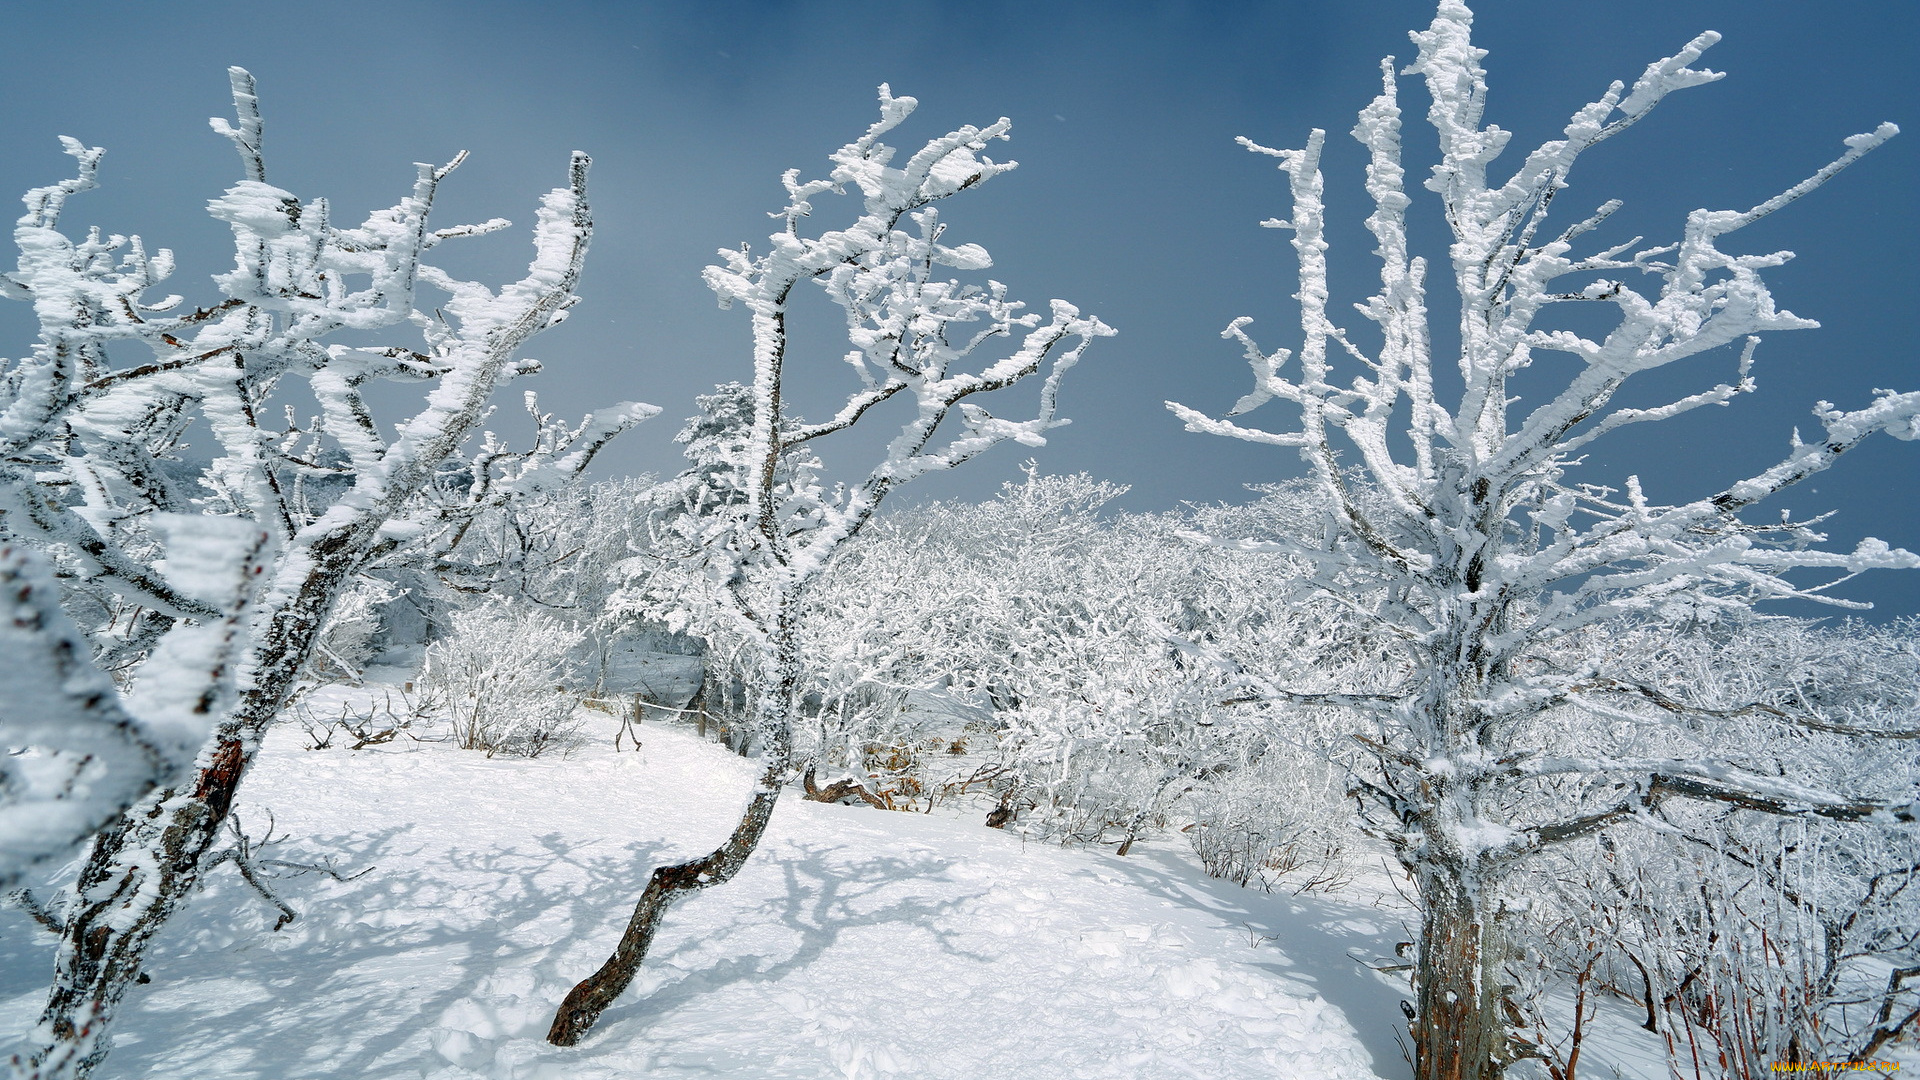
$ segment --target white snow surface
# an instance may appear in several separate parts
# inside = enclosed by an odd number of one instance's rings
[[[1401,913],[1355,903],[1274,897],[1206,879],[1174,841],[1119,857],[1042,845],[966,820],[783,799],[760,850],[737,879],[672,908],[639,978],[579,1048],[552,1048],[543,1038],[558,1000],[609,953],[651,865],[704,852],[725,836],[752,781],[750,763],[680,730],[649,723],[641,752],[612,752],[611,725],[570,759],[491,759],[441,743],[408,742],[360,751],[308,751],[295,725],[272,731],[238,809],[256,836],[270,811],[290,840],[262,855],[370,871],[344,884],[313,874],[278,882],[301,919],[274,934],[269,910],[224,866],[166,932],[148,968],[154,981],[130,992],[101,1080],[137,1077],[398,1080],[609,1080],[634,1076],[807,1078],[1362,1077],[1405,1074],[1391,1036],[1404,990],[1356,965],[1404,936]],[[24,1034],[41,1004],[53,938],[16,912],[0,912],[0,1033]]]

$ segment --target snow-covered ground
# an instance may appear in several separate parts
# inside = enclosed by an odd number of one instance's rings
[[[290,839],[264,855],[368,872],[344,883],[313,874],[278,882],[302,917],[275,933],[272,913],[224,866],[168,932],[149,969],[154,980],[129,996],[102,1080],[130,1077],[577,1080],[635,1077],[1208,1077],[1398,1077],[1408,1074],[1395,1037],[1405,985],[1361,966],[1407,937],[1400,902],[1365,886],[1330,899],[1275,896],[1205,878],[1176,840],[1137,846],[1128,857],[1042,845],[965,820],[784,799],[763,848],[736,881],[673,908],[639,979],[580,1048],[558,1049],[542,1041],[556,1002],[609,952],[650,865],[707,850],[725,835],[749,785],[749,763],[680,730],[648,724],[640,752],[613,752],[610,725],[570,759],[508,760],[410,740],[362,751],[308,750],[297,726],[276,730],[242,795],[241,818],[257,834],[271,815]],[[24,1033],[39,1008],[52,938],[12,911],[0,913],[0,1033]]]

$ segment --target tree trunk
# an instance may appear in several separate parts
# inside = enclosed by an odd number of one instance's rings
[[[84,1079],[106,1056],[111,1044],[103,1036],[126,989],[136,981],[152,938],[198,883],[202,859],[216,841],[241,775],[254,754],[239,738],[221,738],[195,773],[191,786],[155,792],[98,836],[78,880],[56,962],[56,975],[40,1023],[41,1047],[28,1059],[35,1066],[72,1054],[71,1076]]]
[[[592,975],[575,986],[558,1009],[546,1039],[556,1046],[574,1046],[591,1031],[602,1012],[629,986],[651,946],[659,921],[669,908],[686,894],[725,882],[736,874],[759,844],[780,793],[786,765],[765,770],[735,830],[723,845],[699,860],[654,869],[617,946],[606,962]]]
[[[254,649],[254,681],[197,762],[190,783],[152,793],[96,837],[75,885],[47,1005],[41,1015],[29,1064],[37,1068],[71,1060],[70,1071],[45,1073],[85,1080],[111,1049],[104,1036],[127,989],[136,982],[153,937],[193,892],[232,808],[241,781],[257,755],[262,734],[277,715],[313,647],[338,584],[353,564],[338,554],[332,560],[319,560],[298,593],[274,614],[261,644]]]
[[[788,776],[791,757],[791,703],[798,680],[798,657],[793,637],[790,606],[782,605],[776,630],[768,638],[768,659],[761,665],[769,687],[760,697],[759,722],[763,745],[762,772],[734,831],[720,847],[695,861],[655,868],[613,953],[596,972],[575,986],[559,1006],[547,1037],[549,1044],[572,1047],[588,1035],[602,1013],[628,988],[649,951],[659,923],[668,909],[685,895],[724,883],[736,875],[759,845]]]
[[[1501,941],[1485,890],[1491,886],[1469,867],[1437,860],[1417,870],[1422,912],[1422,926],[1417,969],[1417,1003],[1413,1027],[1416,1080],[1500,1080],[1509,1061],[1508,1026],[1500,983]]]

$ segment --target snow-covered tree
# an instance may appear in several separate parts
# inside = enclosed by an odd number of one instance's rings
[[[1585,970],[1593,982],[1642,1006],[1645,1026],[1664,1035],[1678,1072],[1735,1078],[1766,1071],[1766,1062],[1865,1061],[1920,1018],[1920,990],[1910,972],[1920,968],[1920,830],[1879,821],[1830,821],[1804,815],[1758,814],[1710,801],[1672,800],[1649,809],[1650,828],[1618,827],[1557,845],[1518,869],[1530,904],[1514,918],[1516,947],[1575,982]],[[1540,721],[1559,727],[1561,752],[1619,751],[1629,729],[1645,753],[1737,761],[1750,771],[1787,775],[1831,789],[1901,790],[1920,776],[1920,672],[1912,623],[1820,627],[1806,621],[1754,615],[1686,628],[1640,621],[1593,626],[1573,642],[1600,676],[1680,689],[1699,716],[1677,716],[1654,701],[1618,702],[1604,713],[1574,703],[1548,711]],[[1573,1039],[1531,1008],[1529,1041],[1546,1048]],[[1805,722],[1783,730],[1781,712],[1840,723],[1837,732]],[[1846,733],[1862,727],[1883,735],[1870,741]],[[1531,797],[1556,798],[1550,787]]]
[[[991,797],[992,820],[1030,836],[1072,843],[1115,843],[1121,853],[1165,824],[1191,793],[1265,759],[1272,774],[1303,764],[1293,750],[1308,738],[1278,743],[1243,721],[1246,711],[1222,704],[1232,685],[1217,668],[1189,657],[1169,635],[1230,642],[1243,654],[1285,653],[1304,666],[1332,661],[1315,647],[1336,637],[1323,612],[1284,603],[1295,575],[1281,556],[1256,557],[1265,573],[1248,576],[1245,556],[1192,546],[1181,536],[1195,525],[1191,511],[1149,515],[1101,513],[1126,488],[1084,476],[1042,476],[1030,464],[1027,478],[984,503],[937,503],[887,517],[817,586],[820,612],[803,627],[809,690],[827,706],[861,689],[931,690],[973,715],[974,732],[922,710],[878,709],[870,715],[821,716],[820,737],[829,756],[856,765],[852,748],[886,745],[910,770],[899,782],[934,794],[960,787]],[[962,739],[968,753],[944,768],[916,752],[933,736]],[[1263,498],[1244,518],[1276,509]]]
[[[1626,86],[1616,82],[1502,180],[1488,176],[1510,133],[1482,122],[1488,87],[1463,2],[1443,0],[1429,29],[1413,35],[1441,156],[1425,186],[1438,197],[1451,238],[1452,285],[1461,299],[1457,372],[1436,369],[1426,292],[1427,260],[1411,253],[1393,60],[1383,63],[1383,88],[1352,132],[1371,154],[1366,181],[1382,287],[1357,310],[1379,326],[1382,345],[1371,353],[1330,315],[1319,130],[1299,150],[1248,149],[1277,157],[1291,187],[1292,215],[1266,224],[1291,230],[1300,270],[1300,348],[1262,351],[1237,319],[1224,333],[1245,347],[1255,386],[1231,411],[1237,416],[1277,398],[1299,408],[1298,426],[1269,431],[1168,403],[1190,429],[1299,451],[1329,515],[1323,542],[1254,544],[1314,561],[1329,598],[1353,607],[1403,658],[1399,685],[1362,692],[1306,692],[1281,677],[1242,672],[1251,696],[1356,709],[1373,766],[1355,777],[1376,834],[1391,843],[1415,882],[1422,908],[1415,1017],[1416,1076],[1494,1077],[1526,1049],[1510,1038],[1500,907],[1512,869],[1538,850],[1651,816],[1669,800],[1704,800],[1762,813],[1890,822],[1912,818],[1913,790],[1838,791],[1801,777],[1763,773],[1735,756],[1712,759],[1621,751],[1564,752],[1540,717],[1562,703],[1641,721],[1624,703],[1651,703],[1668,716],[1707,724],[1720,714],[1673,688],[1568,663],[1554,645],[1597,623],[1627,617],[1696,619],[1778,598],[1828,599],[1796,573],[1918,566],[1920,558],[1869,539],[1850,552],[1827,552],[1806,522],[1751,523],[1740,515],[1765,498],[1824,469],[1873,432],[1920,438],[1920,393],[1884,393],[1857,410],[1817,406],[1821,437],[1794,443],[1782,462],[1685,504],[1654,505],[1632,479],[1623,493],[1574,479],[1583,451],[1603,436],[1733,400],[1750,389],[1756,334],[1815,325],[1776,307],[1761,275],[1790,256],[1727,253],[1720,246],[1739,230],[1819,186],[1895,133],[1892,124],[1846,140],[1846,152],[1802,182],[1749,210],[1693,211],[1674,242],[1644,247],[1637,238],[1575,254],[1619,204],[1615,201],[1556,233],[1545,225],[1579,155],[1637,122],[1670,93],[1720,77],[1690,66],[1719,36],[1706,32]],[[1732,379],[1651,408],[1610,404],[1631,377],[1729,348]],[[1601,337],[1546,327],[1543,315],[1566,303],[1610,306],[1618,314]],[[1508,382],[1526,367],[1564,373],[1544,401],[1519,409]],[[1829,720],[1792,708],[1769,716],[1780,739]],[[1357,372],[1340,384],[1333,369],[1344,357]]]
[[[101,151],[63,140],[81,166],[75,179],[31,192],[15,234],[21,257],[0,291],[33,304],[42,335],[30,355],[6,365],[0,455],[11,641],[74,674],[21,726],[7,714],[9,760],[71,765],[65,783],[88,807],[29,840],[28,861],[102,823],[65,908],[55,979],[26,1074],[85,1076],[106,1054],[105,1030],[157,930],[194,890],[261,740],[308,664],[334,605],[365,569],[433,541],[458,507],[427,496],[436,476],[481,424],[496,386],[540,366],[515,355],[526,339],[564,318],[590,237],[585,155],[574,155],[567,184],[543,197],[528,275],[499,289],[455,278],[423,260],[441,241],[503,229],[506,221],[434,230],[428,223],[437,188],[460,161],[418,166],[410,193],[355,227],[336,227],[325,200],[304,201],[268,182],[252,77],[230,69],[237,122],[211,122],[238,150],[245,176],[208,206],[234,233],[235,267],[214,279],[222,298],[182,314],[180,296],[146,297],[173,269],[171,253],[94,230],[76,241],[57,228],[67,197],[92,186]],[[654,411],[631,404],[597,414],[541,460],[552,472],[577,471],[610,436]],[[423,385],[424,403],[393,426],[376,422],[364,388],[380,381]],[[184,437],[194,423],[211,433],[215,453],[197,481],[183,465]],[[421,344],[367,344],[370,336],[413,329]],[[117,706],[101,671],[132,685],[131,698]],[[358,345],[323,343],[337,332],[354,332]],[[59,575],[62,620],[46,568]],[[0,794],[12,814],[16,784]],[[416,298],[422,284],[444,296]]]
[[[1054,425],[1059,380],[1107,326],[1056,299],[1047,318],[1024,312],[999,281],[977,286],[938,276],[948,270],[981,271],[992,264],[979,245],[947,246],[936,202],[1012,169],[981,154],[1011,127],[1005,118],[983,128],[966,125],[932,140],[900,164],[881,137],[905,120],[918,103],[881,86],[879,120],[860,138],[835,152],[829,178],[803,182],[797,169],[782,177],[789,198],[765,254],[728,248],[704,276],[724,307],[743,305],[752,319],[754,379],[745,392],[725,390],[707,400],[711,433],[698,426],[688,440],[698,474],[685,487],[689,543],[722,611],[753,650],[754,726],[762,770],[738,825],[726,843],[702,858],[653,870],[617,949],[600,970],[575,987],[558,1010],[548,1037],[555,1045],[575,1045],[634,978],[664,911],[681,896],[731,879],[756,848],[789,775],[802,660],[796,635],[812,585],[896,487],[929,473],[955,467],[1002,441],[1039,445]],[[809,423],[790,412],[788,313],[794,290],[810,281],[843,311],[857,385],[831,417]],[[825,440],[890,411],[906,414],[881,460],[850,481],[828,485],[815,452]],[[1009,386],[1047,367],[1034,418],[1016,421],[996,417],[971,399]],[[853,187],[863,199],[861,212],[848,227],[808,235],[801,227],[819,197]],[[743,438],[726,434],[728,416],[745,425]]]

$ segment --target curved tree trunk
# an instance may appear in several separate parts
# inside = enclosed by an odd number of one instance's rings
[[[782,604],[774,632],[769,636],[767,660],[761,665],[769,684],[760,697],[758,721],[763,744],[762,772],[734,831],[722,845],[701,859],[655,868],[613,953],[596,972],[573,987],[558,1009],[546,1039],[555,1046],[574,1046],[590,1032],[600,1016],[631,984],[650,948],[659,923],[668,909],[684,896],[729,881],[743,867],[762,839],[791,767],[791,703],[798,680],[798,657],[794,643],[791,604]]]
[[[556,1046],[574,1046],[592,1030],[602,1012],[629,986],[649,950],[661,918],[672,905],[686,895],[731,880],[757,847],[779,798],[786,766],[765,769],[734,832],[723,845],[699,860],[654,869],[614,952],[593,975],[574,986],[558,1009],[546,1039]]]

